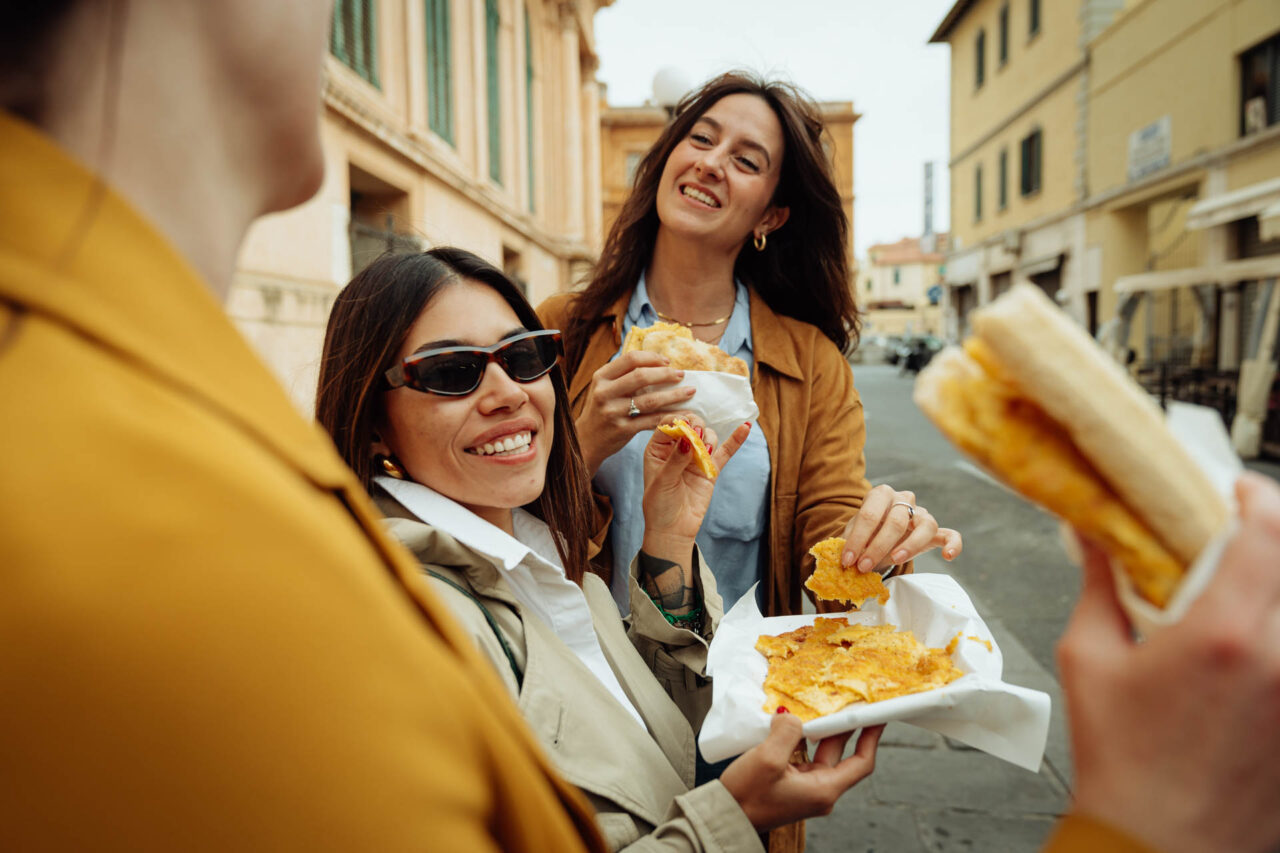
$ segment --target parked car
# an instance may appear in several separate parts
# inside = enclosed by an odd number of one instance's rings
[[[942,340],[932,335],[913,335],[904,338],[896,350],[896,358],[892,363],[898,364],[901,374],[917,374],[945,344]]]

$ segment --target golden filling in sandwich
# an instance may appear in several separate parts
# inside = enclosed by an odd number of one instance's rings
[[[949,347],[933,359],[918,378],[913,399],[951,441],[1019,493],[1051,511],[1103,548],[1128,576],[1137,592],[1157,607],[1165,606],[1189,564],[1227,521],[1228,507],[1193,460],[1169,431],[1159,408],[1144,391],[1036,286],[1022,284],[972,315],[974,334],[961,348]]]
[[[775,713],[780,706],[806,721],[829,714],[855,702],[873,702],[937,688],[963,676],[950,658],[955,642],[946,649],[927,648],[909,631],[898,631],[894,625],[867,626],[848,623],[847,619],[818,617],[815,623],[777,636],[761,635],[755,647],[770,663],[764,683],[766,713]]]
[[[819,599],[848,602],[859,608],[867,599],[875,598],[882,605],[888,602],[890,595],[879,573],[874,571],[863,573],[852,567],[846,568],[841,565],[841,553],[845,543],[844,538],[829,538],[814,545],[809,552],[816,560],[816,569],[804,583]]]
[[[745,361],[732,356],[715,346],[695,338],[689,328],[677,324],[658,322],[652,326],[643,328],[633,326],[627,335],[621,354],[637,350],[657,353],[668,358],[672,366],[679,369],[723,372],[745,377],[750,375]]]

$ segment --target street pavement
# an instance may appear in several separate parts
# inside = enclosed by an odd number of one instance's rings
[[[1056,521],[1006,490],[962,458],[913,405],[910,398],[912,380],[890,366],[856,364],[853,372],[866,411],[868,478],[913,491],[943,526],[959,529],[964,537],[963,554],[950,564],[931,554],[916,561],[916,572],[946,572],[957,579],[991,629],[1003,653],[1005,681],[1050,693],[1053,708],[1047,751],[1039,773],[1030,772],[925,730],[898,723],[890,724],[880,745],[875,773],[843,798],[829,817],[808,821],[808,853],[851,851],[886,853],[1018,852],[1039,850],[1056,817],[1067,808],[1072,772],[1061,692],[1058,687],[1053,651],[1075,601],[1081,574],[1063,554]],[[1263,463],[1251,466],[1277,477],[1280,467]]]

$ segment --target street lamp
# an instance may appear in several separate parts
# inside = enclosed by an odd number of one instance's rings
[[[658,71],[654,76],[652,86],[654,100],[657,105],[665,109],[669,119],[674,115],[675,108],[679,101],[691,88],[691,83],[689,77],[682,69],[672,66],[666,66]]]

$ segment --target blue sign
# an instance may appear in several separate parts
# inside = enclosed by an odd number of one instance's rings
[[[935,305],[939,303],[942,295],[942,285],[936,284],[928,288],[926,294],[931,305]]]

